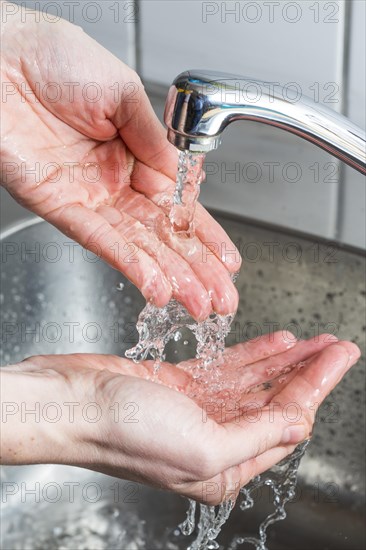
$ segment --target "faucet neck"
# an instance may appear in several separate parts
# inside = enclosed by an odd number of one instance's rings
[[[297,135],[327,151],[362,173],[366,174],[366,140],[364,131],[336,112],[303,96],[294,98],[288,98],[288,91],[274,83],[250,79],[240,76],[204,71],[186,71],[177,77],[170,88],[166,103],[165,122],[168,128],[168,138],[178,149],[199,152],[207,152],[219,146],[224,129],[232,122],[238,120],[250,120],[270,125]]]

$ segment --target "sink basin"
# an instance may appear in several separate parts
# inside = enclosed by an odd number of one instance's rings
[[[81,352],[122,354],[137,342],[135,323],[144,303],[142,296],[122,275],[88,252],[84,251],[44,221],[23,225],[4,235],[2,246],[1,302],[2,306],[2,364],[13,363],[31,355]],[[1,476],[2,498],[1,547],[5,550],[101,549],[150,550],[187,548],[189,538],[175,535],[176,527],[185,517],[188,502],[181,497],[78,468],[49,465],[15,467],[3,467]],[[216,215],[242,253],[245,263],[237,282],[240,295],[240,306],[228,339],[228,345],[274,330],[289,329],[302,339],[327,331],[354,341],[365,351],[365,261],[361,252],[335,246],[221,215]],[[299,482],[296,497],[287,507],[288,518],[269,528],[268,548],[274,550],[360,550],[365,547],[364,507],[365,483],[365,364],[361,360],[328,398],[319,411],[314,435],[299,469]],[[255,534],[261,521],[272,509],[270,496],[264,492],[259,494],[254,508],[244,512],[236,507],[218,539],[223,548],[227,548],[234,534]],[[171,361],[182,360],[195,352],[190,345],[169,352]],[[124,290],[116,289],[121,282]],[[252,546],[241,545],[244,550]]]

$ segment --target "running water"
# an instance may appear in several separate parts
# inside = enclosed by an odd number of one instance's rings
[[[194,381],[187,395],[199,402],[202,397],[214,399],[221,392],[225,397],[225,391],[229,392],[230,398],[235,398],[235,387],[224,376],[224,371],[221,367],[226,338],[233,320],[234,315],[222,316],[214,313],[204,322],[196,322],[182,305],[172,299],[165,308],[157,308],[149,302],[140,315],[136,326],[139,336],[139,344],[126,352],[126,356],[136,362],[144,360],[150,356],[155,360],[154,376],[158,375],[159,368],[165,359],[165,348],[170,340],[179,341],[182,329],[189,329],[197,341],[196,356],[197,361],[185,364],[184,368],[190,370]],[[308,442],[299,445],[291,455],[267,472],[256,477],[240,491],[238,502],[241,509],[245,511],[254,505],[253,493],[261,487],[269,486],[273,493],[274,511],[259,525],[259,536],[235,536],[229,548],[235,550],[244,543],[250,543],[258,550],[266,550],[267,528],[272,524],[286,517],[285,505],[294,496],[299,465]],[[171,230],[185,239],[194,236],[194,216],[202,174],[204,155],[187,152],[180,152],[176,187],[170,214]],[[234,503],[230,499],[217,507],[200,504],[198,510],[196,501],[190,500],[186,519],[179,527],[182,535],[190,535],[197,531],[196,539],[187,550],[215,550],[219,548],[216,539],[234,507]],[[247,388],[247,393],[251,392],[253,388]]]
[[[196,357],[200,361],[195,365],[200,369],[206,370],[214,365],[220,364],[225,347],[225,339],[229,332],[234,315],[223,316],[213,313],[205,320],[201,322],[195,321],[183,306],[175,300],[171,300],[165,307],[159,308],[148,302],[140,314],[136,326],[139,336],[139,341],[137,345],[125,353],[127,357],[137,362],[147,359],[149,355],[156,361],[156,370],[165,359],[164,351],[167,344],[172,339],[176,341],[180,339],[182,328],[188,328],[194,335],[197,342]]]
[[[188,550],[217,550],[220,546],[215,540],[220,532],[222,527],[229,517],[234,505],[232,501],[228,500],[220,505],[216,513],[216,506],[199,505],[199,520],[197,524],[197,530],[198,532],[196,540],[191,544]],[[189,507],[186,519],[179,527],[181,531],[184,535],[190,535],[194,532],[196,525],[195,518],[197,503],[189,498]]]
[[[203,163],[205,158],[205,154],[198,153],[194,154],[187,151],[180,151],[179,156],[176,186],[173,198],[173,205],[171,209],[170,216],[171,225],[174,232],[180,234],[190,237],[194,235],[194,228],[193,221],[200,190],[200,184],[202,180],[203,170]]]
[[[267,536],[267,528],[274,523],[286,519],[286,512],[285,508],[286,504],[294,498],[297,480],[298,469],[302,458],[310,441],[305,441],[297,446],[294,452],[270,470],[261,475],[255,477],[251,482],[241,489],[240,494],[241,501],[240,506],[241,510],[246,510],[253,507],[254,503],[253,493],[262,487],[267,486],[272,490],[273,496],[274,512],[268,516],[259,526],[259,537],[251,537],[235,536],[229,547],[229,550],[237,550],[239,546],[245,543],[249,543],[255,546],[256,550],[268,550],[266,546]]]
[[[255,503],[255,494],[265,486],[272,490],[274,510],[259,526],[259,537],[238,535],[234,537],[227,550],[238,550],[240,546],[246,543],[254,546],[256,550],[269,550],[266,545],[267,537],[267,530],[269,526],[286,518],[285,506],[295,496],[298,468],[309,441],[305,441],[298,446],[292,454],[267,472],[254,478],[244,487],[240,491],[238,502],[240,509],[244,511],[253,507]],[[214,506],[199,505],[199,519],[197,523],[197,537],[188,550],[216,550],[220,548],[219,543],[215,540],[220,532],[222,527],[228,518],[234,506],[230,500],[220,505],[216,513]],[[183,535],[190,535],[195,531],[196,525],[195,519],[197,504],[194,500],[189,500],[189,506],[186,519],[179,527]]]

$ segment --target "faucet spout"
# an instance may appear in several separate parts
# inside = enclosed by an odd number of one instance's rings
[[[224,129],[232,122],[238,120],[250,120],[277,127],[299,136],[325,150],[360,172],[366,175],[366,133],[343,116],[304,96],[294,99],[288,98],[288,91],[274,83],[264,82],[230,74],[196,70],[184,72],[177,76],[170,88],[166,103],[164,120],[168,128],[168,140],[179,149],[195,152],[207,152],[219,146]]]

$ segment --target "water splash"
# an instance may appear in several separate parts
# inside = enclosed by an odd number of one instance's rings
[[[267,543],[267,530],[269,526],[286,518],[286,504],[294,498],[296,488],[299,465],[309,443],[309,440],[298,445],[292,454],[268,471],[255,477],[244,487],[240,491],[237,502],[241,510],[246,511],[254,506],[256,493],[264,487],[268,487],[272,490],[274,510],[260,525],[258,532],[259,536],[249,536],[235,535],[227,550],[236,550],[245,543],[253,545],[256,550],[268,550]],[[192,535],[197,527],[197,536],[194,542],[189,546],[188,550],[216,550],[220,547],[216,539],[234,507],[234,503],[230,500],[217,507],[204,505],[199,505],[199,516],[196,521],[197,509],[197,503],[189,498],[189,506],[186,519],[179,527],[183,535]]]
[[[171,300],[165,307],[159,308],[148,302],[139,316],[136,327],[139,335],[139,340],[136,346],[126,351],[126,357],[137,362],[147,359],[150,355],[156,362],[157,369],[165,359],[165,350],[167,343],[171,340],[178,341],[181,337],[181,329],[188,328],[194,335],[197,342],[196,357],[199,361],[194,364],[193,378],[199,377],[201,369],[206,370],[210,367],[221,364],[223,354],[225,347],[225,339],[229,332],[234,315],[227,315],[223,316],[215,313],[211,314],[205,321],[198,322],[193,319],[182,305],[175,300]]]
[[[164,308],[157,308],[149,302],[140,315],[136,326],[139,336],[139,344],[126,352],[126,356],[136,362],[144,360],[150,356],[155,360],[155,374],[159,371],[160,365],[165,359],[165,348],[170,340],[179,341],[182,336],[182,329],[188,328],[197,339],[196,362],[187,362],[184,368],[191,371],[193,382],[189,395],[197,401],[203,396],[217,400],[218,393],[223,390],[233,391],[233,387],[223,375],[225,369],[221,369],[226,337],[230,330],[234,315],[223,316],[213,314],[203,322],[196,322],[182,305],[172,299]],[[299,445],[291,455],[267,472],[256,477],[240,491],[238,499],[241,510],[247,510],[254,505],[254,492],[264,486],[270,487],[273,493],[274,512],[268,516],[259,526],[259,536],[235,536],[230,546],[230,550],[236,550],[241,544],[250,543],[258,550],[266,550],[267,530],[270,525],[286,517],[285,504],[294,497],[299,464],[308,442]],[[201,180],[204,155],[180,152],[177,180],[170,217],[172,230],[185,238],[194,236],[193,219]],[[188,536],[197,531],[196,538],[187,550],[217,550],[219,546],[216,539],[234,507],[234,503],[229,499],[216,507],[200,504],[198,510],[196,501],[190,500],[186,519],[179,527],[182,534]],[[285,381],[287,372],[280,372],[279,383]],[[254,391],[258,388],[247,387],[248,392]],[[274,374],[274,370],[266,373],[270,376]]]
[[[190,237],[194,235],[194,226],[193,221],[197,202],[200,190],[200,184],[202,180],[203,170],[203,163],[206,155],[202,153],[191,153],[187,151],[180,151],[179,156],[176,186],[173,198],[173,204],[170,214],[170,219],[173,232],[178,233]]]
[[[241,489],[240,493],[241,501],[240,506],[241,510],[246,510],[253,507],[254,503],[253,493],[265,486],[269,486],[272,491],[273,495],[274,512],[268,516],[259,526],[259,537],[251,536],[235,536],[229,547],[229,550],[236,550],[241,545],[245,543],[252,544],[256,550],[269,550],[266,546],[267,536],[267,529],[271,525],[286,518],[286,512],[285,508],[286,504],[294,498],[295,494],[299,465],[309,443],[309,439],[297,446],[293,453],[264,474],[256,476],[251,482]]]
[[[230,499],[217,507],[199,504],[199,520],[197,523],[197,528],[198,532],[197,537],[193,543],[189,546],[188,550],[216,550],[220,547],[216,540],[220,532],[222,527],[227,520],[233,508],[234,504]],[[189,498],[189,508],[187,512],[187,518],[179,527],[181,531],[184,535],[190,535],[194,532],[196,524],[195,518],[197,503]]]

